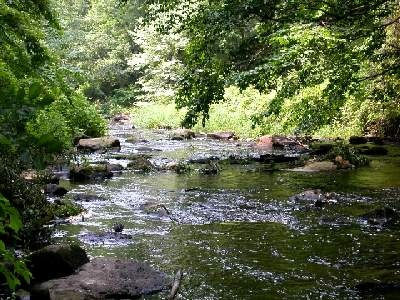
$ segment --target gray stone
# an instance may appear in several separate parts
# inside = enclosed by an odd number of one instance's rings
[[[56,300],[61,299],[65,300],[80,299],[133,299],[138,298],[144,295],[152,294],[170,288],[171,284],[171,279],[167,277],[164,273],[157,271],[144,263],[134,261],[111,258],[97,258],[81,267],[78,273],[67,277],[48,281],[34,287],[32,293],[33,299],[44,299]]]

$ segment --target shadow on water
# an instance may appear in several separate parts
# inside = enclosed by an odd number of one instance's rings
[[[101,199],[82,203],[90,214],[85,220],[59,227],[56,236],[58,240],[78,241],[86,248],[91,256],[111,256],[144,260],[159,269],[171,274],[181,268],[186,275],[178,299],[364,299],[396,299],[397,289],[366,291],[360,288],[360,283],[387,283],[396,285],[400,283],[400,235],[398,226],[382,226],[369,224],[359,216],[378,207],[388,206],[400,209],[400,156],[375,158],[370,167],[329,173],[299,173],[288,171],[272,171],[259,164],[239,165],[223,165],[220,174],[211,176],[200,175],[196,169],[190,173],[179,175],[172,172],[158,172],[143,174],[128,171],[102,183],[72,186],[71,196],[82,193],[98,195]],[[142,130],[138,135],[151,141],[145,143],[147,147],[161,149],[154,154],[155,158],[182,159],[197,152],[213,154],[219,151],[240,151],[238,144],[201,140],[179,142],[165,140],[165,133],[156,134]],[[307,189],[320,189],[325,192],[335,192],[338,196],[337,202],[318,209],[313,204],[294,201],[290,197]],[[115,222],[124,224],[124,234],[132,237],[128,239],[115,239],[104,233],[110,233]],[[136,148],[144,146],[139,142],[134,145],[123,141],[125,133],[113,132],[123,140],[122,153],[137,153]],[[162,299],[162,295],[154,295],[147,299]],[[95,238],[87,238],[91,233]]]

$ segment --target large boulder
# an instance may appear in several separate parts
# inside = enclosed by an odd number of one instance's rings
[[[212,139],[221,140],[228,140],[237,139],[234,132],[214,132],[216,133],[211,133],[207,134],[207,137]]]
[[[171,136],[171,140],[186,140],[191,139],[195,137],[195,132],[189,129],[181,128],[182,129],[177,129],[172,132]]]
[[[67,277],[48,281],[34,287],[32,293],[32,299],[50,300],[73,299],[134,299],[165,290],[171,286],[171,279],[164,274],[151,268],[150,266],[140,262],[110,258],[97,258],[81,267],[78,273]]]
[[[122,125],[131,125],[131,120],[130,116],[129,116],[125,114],[118,114],[114,116],[113,116],[111,120],[112,125],[113,124]]]
[[[99,138],[94,138],[80,139],[78,143],[77,148],[80,150],[85,150],[94,152],[95,151],[112,148],[116,148],[120,149],[120,141],[117,139],[113,137],[101,137]]]
[[[89,260],[84,249],[77,245],[51,245],[32,253],[28,258],[28,266],[32,274],[34,282],[40,282],[73,274],[78,268],[88,262]]]

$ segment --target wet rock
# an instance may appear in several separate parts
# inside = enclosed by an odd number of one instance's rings
[[[364,144],[368,142],[368,139],[366,137],[360,136],[351,136],[349,139],[349,143],[354,145],[359,144]]]
[[[119,232],[103,232],[101,233],[88,233],[81,235],[80,234],[81,241],[82,240],[87,243],[92,244],[103,244],[107,242],[107,244],[114,244],[127,242],[132,240],[132,235],[126,234]]]
[[[31,295],[30,292],[27,291],[22,289],[19,289],[19,290],[15,292],[15,299],[18,300],[29,300],[31,299]]]
[[[148,172],[155,170],[155,168],[151,162],[146,158],[143,156],[135,156],[137,157],[132,157],[130,162],[127,164],[128,168],[132,169],[137,171]]]
[[[299,202],[308,202],[312,203],[317,207],[322,207],[328,204],[337,202],[336,198],[338,198],[338,195],[334,193],[323,193],[320,189],[317,189],[313,190],[307,190],[303,192],[290,197],[289,200]]]
[[[84,249],[77,245],[51,245],[32,253],[28,258],[28,266],[33,276],[34,282],[42,282],[46,280],[67,276],[72,274],[81,266],[89,261],[89,260]]]
[[[79,166],[75,166],[71,168],[69,173],[69,177],[72,182],[77,182],[94,181],[107,179],[112,177],[113,176],[113,172],[111,172],[108,168],[108,164],[98,164],[100,165]]]
[[[84,150],[94,152],[100,150],[112,148],[116,148],[120,149],[120,142],[118,139],[111,137],[103,137],[99,138],[81,139],[80,139],[78,143],[77,148],[80,150]]]
[[[372,225],[389,226],[393,225],[400,224],[400,212],[389,207],[386,207],[382,208],[378,208],[374,210],[360,216],[364,219],[366,219],[368,223]]]
[[[122,165],[118,164],[106,164],[106,171],[111,172],[120,172],[124,169]]]
[[[370,148],[361,150],[361,154],[375,156],[387,155],[388,154],[388,150],[386,148],[378,146],[375,146]]]
[[[211,133],[207,134],[207,137],[212,139],[221,140],[226,140],[237,139],[234,132],[214,132],[216,133]]]
[[[114,232],[119,233],[123,231],[124,227],[124,225],[120,223],[117,223],[113,225],[113,228]]]
[[[67,189],[56,184],[53,184],[49,183],[44,186],[44,193],[50,196],[61,197],[65,195],[68,191]]]
[[[106,199],[102,197],[97,195],[85,194],[75,194],[73,200],[79,202],[88,202],[101,201],[105,201]]]
[[[180,128],[182,129],[177,129],[172,132],[171,136],[171,140],[186,140],[191,139],[195,137],[195,132],[189,129]]]
[[[32,293],[34,299],[52,300],[71,299],[136,299],[146,295],[155,293],[171,287],[171,279],[164,274],[151,268],[151,267],[144,263],[134,261],[111,258],[97,258],[81,267],[78,273],[67,277],[48,281],[34,287]]]
[[[306,172],[313,172],[332,171],[337,170],[337,166],[333,162],[329,161],[310,161],[312,162],[307,162],[305,166],[303,167],[296,168],[292,169],[290,169],[291,171]]]
[[[282,149],[289,150],[305,150],[305,146],[303,145],[295,138],[288,137],[275,135],[276,136],[263,136],[259,138],[258,138],[256,146],[258,148],[265,150],[279,149],[284,150]]]

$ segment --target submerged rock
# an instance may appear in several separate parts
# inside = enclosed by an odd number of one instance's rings
[[[211,160],[209,160],[208,164],[204,167],[199,170],[200,174],[207,175],[216,175],[220,172],[220,168],[217,161]]]
[[[119,148],[120,150],[120,142],[118,139],[111,137],[101,137],[99,138],[80,139],[77,146],[78,150],[85,150],[93,152],[96,151],[104,149],[115,148]]]
[[[104,201],[107,200],[103,197],[97,195],[85,194],[77,194],[73,196],[74,201],[81,202],[87,202],[100,201]]]
[[[52,245],[46,247],[31,254],[28,258],[28,266],[33,276],[33,280],[36,282],[42,282],[46,280],[67,276],[72,274],[81,266],[89,261],[89,260],[84,249],[77,245]]]
[[[390,299],[396,299],[400,292],[400,283],[386,282],[362,282],[358,284],[354,287],[364,296],[368,296],[366,295],[372,296],[373,294],[375,297],[384,295],[393,296],[393,298],[387,298]],[[368,299],[373,299],[373,297],[369,298],[369,296]]]
[[[107,242],[107,244],[111,244],[124,243],[128,241],[132,240],[132,235],[122,233],[113,231],[113,232],[92,233],[88,233],[81,235],[80,236],[80,237],[84,242],[92,244],[103,244]]]
[[[164,273],[157,271],[144,263],[134,261],[111,258],[97,258],[81,267],[78,273],[67,277],[48,281],[34,287],[32,294],[35,299],[51,300],[62,299],[134,299],[170,288],[171,284],[171,279],[167,277]]]
[[[113,228],[114,232],[119,233],[123,231],[124,227],[124,225],[120,223],[117,223],[113,225]]]
[[[336,198],[338,198],[338,195],[334,193],[323,193],[320,189],[316,189],[314,190],[307,190],[295,195],[290,197],[289,200],[299,202],[309,202],[313,203],[316,207],[322,207],[330,203],[335,203],[337,202]]]
[[[307,162],[305,166],[297,168],[291,169],[290,168],[291,171],[308,172],[313,172],[332,171],[337,170],[337,165],[334,163],[330,161],[314,161],[310,162]]]
[[[382,208],[378,208],[360,216],[364,219],[366,219],[369,224],[373,225],[388,226],[393,225],[400,224],[400,212],[389,207],[386,207]]]
[[[195,132],[189,129],[180,128],[182,129],[177,129],[172,132],[171,135],[171,140],[185,140],[191,139],[195,137]]]

